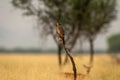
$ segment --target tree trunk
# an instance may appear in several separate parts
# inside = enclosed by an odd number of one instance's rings
[[[90,47],[90,64],[94,63],[93,62],[94,54],[94,48],[93,39],[91,38],[89,39]]]
[[[58,43],[58,59],[59,65],[60,67],[62,63],[61,52],[62,49],[60,45]]]
[[[90,37],[89,39],[90,49],[90,55],[89,66],[87,70],[88,75],[89,74],[93,65],[94,55],[94,42],[93,44],[94,40],[94,39]]]
[[[83,41],[81,37],[80,39],[80,53],[84,53],[83,48]]]

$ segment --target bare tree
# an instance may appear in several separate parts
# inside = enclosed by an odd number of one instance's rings
[[[53,35],[52,36],[58,47],[58,53],[59,65],[61,65],[61,50],[62,50],[60,45],[57,43],[55,31],[55,27],[54,27],[57,21],[64,21],[62,20],[61,20],[63,15],[61,14],[63,14],[63,10],[65,6],[65,0],[57,1],[59,0],[55,1],[57,0],[35,0],[38,4],[39,5],[33,4],[34,2],[34,0],[12,0],[12,4],[17,8],[23,10],[24,12],[23,14],[27,16],[33,16],[37,17],[37,21],[36,21],[38,25],[37,26],[38,31],[42,31],[41,33],[45,36],[49,35]],[[41,29],[43,30],[38,30]],[[42,23],[42,27],[41,25]]]
[[[34,4],[33,5],[34,1],[34,0],[16,0],[12,0],[12,4],[17,8],[23,10],[24,12],[23,14],[27,16],[33,16],[37,17],[37,21],[36,21],[38,25],[37,26],[38,31],[41,31],[41,30],[38,29],[42,29],[42,30],[41,34],[42,32],[45,36],[50,35],[51,35],[56,43],[58,48],[58,55],[59,65],[61,65],[62,64],[61,53],[62,48],[61,47],[57,42],[56,37],[55,31],[55,27],[54,27],[57,21],[59,22],[59,20],[62,24],[64,28],[65,29],[67,30],[66,33],[65,37],[66,45],[68,45],[70,50],[73,48],[79,35],[79,29],[75,26],[78,26],[74,22],[75,19],[73,15],[71,15],[71,5],[70,5],[68,0],[35,0],[38,3],[38,5]],[[42,7],[44,8],[41,8]]]

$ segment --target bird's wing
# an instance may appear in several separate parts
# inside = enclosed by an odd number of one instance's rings
[[[57,34],[59,34],[60,36],[61,33],[59,29],[59,28],[58,26],[56,30]]]
[[[59,29],[62,35],[64,35],[64,31],[62,27],[59,26]]]

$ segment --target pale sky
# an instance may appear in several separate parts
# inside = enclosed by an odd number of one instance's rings
[[[38,36],[35,29],[34,30],[35,20],[33,18],[29,17],[22,16],[22,12],[20,10],[16,9],[12,6],[10,2],[12,0],[0,0],[0,47],[11,48],[19,47],[30,48],[32,47],[37,48],[47,49],[52,48],[56,48],[56,45],[53,40],[52,37],[47,38],[47,40],[45,40],[38,38]],[[120,23],[119,24],[120,20],[120,0],[118,0],[118,4],[117,9],[118,11],[117,15],[117,19],[111,23],[111,28],[109,28],[108,32],[100,35],[100,37],[99,35],[95,42],[95,49],[106,49],[107,47],[107,43],[106,41],[108,36],[112,34],[114,34],[120,32],[120,25],[119,27]],[[88,49],[89,47],[87,43],[84,44],[84,49]],[[78,46],[77,46],[74,48],[78,48]]]

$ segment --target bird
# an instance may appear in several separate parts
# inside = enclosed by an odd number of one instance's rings
[[[65,45],[64,34],[63,26],[62,28],[61,25],[58,21],[56,24],[56,33],[59,41],[62,42],[63,45]]]

